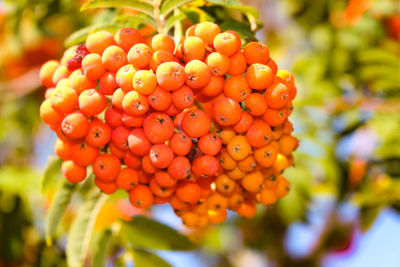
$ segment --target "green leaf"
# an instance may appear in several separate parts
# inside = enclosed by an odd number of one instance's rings
[[[49,246],[52,244],[52,239],[55,234],[60,221],[70,201],[72,195],[77,185],[71,183],[65,179],[64,179],[60,187],[56,192],[47,215],[46,230],[46,241]]]
[[[81,7],[81,11],[84,11],[88,9],[95,8],[106,8],[119,7],[130,8],[144,13],[148,15],[153,16],[154,15],[153,10],[153,6],[150,4],[144,1],[136,0],[93,0],[86,3]]]
[[[207,0],[207,2],[213,3],[213,4],[226,6],[229,5],[241,5],[241,2],[238,0]]]
[[[41,183],[41,190],[42,194],[46,193],[56,184],[55,177],[60,170],[63,160],[57,157],[51,157],[49,161],[45,170],[44,173]]]
[[[100,267],[104,266],[106,265],[107,255],[107,251],[112,237],[112,233],[109,229],[105,229],[101,234],[97,242],[96,241],[96,246],[94,250],[93,266]]]
[[[87,251],[97,216],[107,197],[107,196],[101,193],[98,189],[94,189],[89,195],[78,212],[76,217],[71,226],[68,236],[68,241],[66,251],[68,265],[74,267],[83,266],[86,258]]]
[[[127,242],[138,248],[151,249],[174,250],[190,250],[194,248],[194,244],[184,235],[172,228],[144,216],[136,216],[130,221],[122,221],[122,227],[120,232],[121,238],[125,238]]]
[[[110,23],[106,23],[98,24],[83,28],[73,33],[64,41],[64,45],[67,47],[78,44],[84,42],[89,34],[96,31],[103,30],[115,30],[119,28],[119,26],[114,22]]]
[[[378,205],[376,206],[363,206],[360,211],[360,215],[359,219],[360,229],[364,232],[366,232],[372,227],[375,220],[378,216],[382,208],[382,206]]]
[[[220,25],[222,31],[231,30],[233,30],[237,32],[240,36],[240,37],[249,41],[251,40],[255,40],[254,34],[251,30],[249,26],[249,25],[244,24],[233,20],[230,20],[226,21]]]
[[[160,9],[160,13],[164,16],[165,16],[169,13],[175,9],[179,8],[181,6],[190,2],[192,2],[195,0],[167,0],[163,2]]]
[[[124,25],[136,28],[141,24],[148,25],[152,25],[156,27],[157,27],[157,24],[155,20],[151,17],[147,15],[142,13],[143,14],[138,14],[134,16],[132,16],[122,15],[115,18],[115,23],[120,24],[124,24]]]
[[[177,15],[171,16],[167,21],[164,27],[165,31],[167,32],[173,27],[175,23],[180,22],[188,17],[186,15],[185,13],[180,13]]]
[[[146,267],[171,267],[173,266],[160,257],[148,251],[143,250],[139,249],[133,249],[132,252],[135,265],[135,266]]]

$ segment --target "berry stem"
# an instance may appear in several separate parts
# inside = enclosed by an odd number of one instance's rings
[[[157,25],[157,29],[159,33],[164,33],[163,25],[164,23],[164,19],[162,15],[160,13],[160,8],[162,0],[154,0],[153,4],[154,10],[154,17],[156,21]]]

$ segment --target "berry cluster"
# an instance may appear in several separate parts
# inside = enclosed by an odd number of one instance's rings
[[[245,217],[252,217],[256,210],[256,203],[271,205],[288,193],[290,183],[280,174],[293,163],[292,151],[298,146],[298,140],[291,135],[292,125],[287,118],[292,111],[292,101],[296,94],[293,75],[287,71],[278,69],[274,61],[270,58],[267,46],[258,42],[250,42],[241,49],[241,39],[235,31],[221,32],[219,26],[210,22],[204,22],[190,27],[177,46],[172,38],[165,34],[158,34],[146,43],[140,31],[130,28],[122,28],[114,35],[106,31],[99,31],[89,35],[85,45],[74,46],[66,50],[60,62],[52,61],[45,63],[41,69],[40,78],[43,84],[48,87],[40,111],[41,118],[57,133],[58,137],[55,147],[56,154],[63,159],[62,172],[69,181],[76,183],[83,181],[87,175],[87,167],[91,164],[95,177],[95,183],[102,192],[112,195],[118,188],[127,191],[131,205],[140,208],[147,208],[154,204],[169,203],[187,227],[200,227],[212,223],[222,223],[226,218],[228,208]]]

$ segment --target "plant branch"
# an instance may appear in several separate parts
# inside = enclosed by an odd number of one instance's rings
[[[160,33],[164,33],[163,25],[164,23],[164,19],[162,15],[160,13],[160,8],[162,0],[154,0],[153,4],[154,10],[154,17],[156,21],[157,25],[157,31]]]

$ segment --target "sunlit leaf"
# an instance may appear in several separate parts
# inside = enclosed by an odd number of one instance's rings
[[[148,25],[152,25],[156,27],[157,27],[157,24],[155,20],[151,17],[145,14],[138,14],[134,16],[123,15],[116,17],[114,21],[119,24],[124,24],[128,26],[136,28],[137,27],[141,24]]]
[[[148,251],[143,250],[139,249],[132,249],[132,253],[135,265],[135,266],[146,267],[173,267],[169,263],[160,257]]]
[[[130,221],[122,221],[122,227],[120,232],[121,238],[123,238],[132,245],[139,248],[150,249],[175,250],[190,250],[194,248],[194,244],[184,235],[172,228],[144,216],[137,216]]]
[[[64,41],[64,45],[67,47],[81,43],[85,41],[88,35],[92,32],[98,31],[101,30],[117,30],[120,26],[113,22],[108,23],[98,24],[83,28],[73,33]]]
[[[70,201],[72,195],[77,185],[71,183],[64,178],[60,187],[56,192],[51,204],[49,211],[47,215],[46,230],[46,241],[48,245],[51,245],[53,238],[55,234],[60,221]]]
[[[101,234],[98,240],[95,245],[94,251],[93,264],[91,265],[98,267],[102,267],[106,265],[107,255],[107,251],[112,237],[112,233],[110,229],[105,229]]]
[[[117,7],[130,8],[144,13],[148,15],[153,16],[154,15],[153,10],[153,6],[150,4],[144,1],[138,0],[93,0],[86,3],[81,7],[81,11],[83,11],[92,8],[106,8]]]
[[[175,23],[180,22],[188,17],[186,15],[185,13],[179,13],[178,15],[174,15],[169,18],[166,23],[164,27],[165,31],[167,32],[173,27]]]
[[[97,216],[106,199],[106,195],[102,194],[98,189],[94,189],[89,195],[82,205],[76,217],[71,226],[68,236],[68,241],[66,249],[67,261],[69,266],[83,266],[86,257],[88,246],[90,241]]]
[[[60,170],[63,160],[57,157],[51,157],[49,161],[45,170],[41,183],[41,193],[47,193],[51,187],[52,188],[56,184],[55,180],[57,180],[55,178],[57,174]]]
[[[227,5],[241,5],[241,2],[238,0],[207,0],[207,2],[213,3],[213,4],[226,6]]]
[[[164,16],[165,16],[169,13],[185,4],[190,3],[188,2],[192,2],[195,0],[165,0],[162,4],[160,9],[160,13]]]

